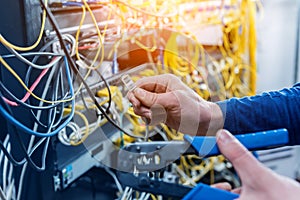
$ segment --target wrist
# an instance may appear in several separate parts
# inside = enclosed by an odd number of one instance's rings
[[[204,111],[202,106],[202,108],[200,108],[200,115],[201,113],[198,131],[198,134],[196,135],[215,136],[217,131],[223,128],[224,124],[224,120],[222,111],[220,107],[215,103],[211,102],[207,102],[206,101],[207,105]]]

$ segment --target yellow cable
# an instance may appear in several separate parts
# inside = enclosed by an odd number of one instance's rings
[[[80,112],[75,110],[75,114],[79,116],[84,122],[85,126],[85,130],[83,135],[82,133],[82,138],[78,141],[77,141],[73,138],[74,139],[70,138],[70,144],[73,146],[77,146],[81,144],[86,140],[89,135],[89,123],[85,115]],[[70,113],[71,112],[71,108],[64,108],[64,112]]]
[[[105,37],[106,31],[108,24],[105,24],[103,32],[103,35],[101,35],[100,28],[99,30],[98,24],[93,13],[91,9],[87,3],[86,0],[83,0],[83,1],[91,16],[93,22],[95,26],[97,32],[100,45],[94,58],[90,66],[86,65],[83,66],[88,69],[88,70],[85,76],[84,75],[84,80],[86,80],[89,76],[92,70],[96,70],[102,65],[104,58],[104,41],[103,41]],[[101,58],[98,65],[94,67],[93,67],[97,60],[100,52],[101,50]],[[74,96],[77,96],[83,86],[83,83],[81,83]],[[112,11],[111,9],[108,15],[107,21],[109,20],[111,16]],[[81,20],[82,22],[83,20],[83,15]],[[85,8],[84,9],[85,11]],[[79,58],[80,60],[80,57]]]
[[[6,46],[13,49],[20,51],[29,51],[37,47],[41,40],[43,35],[43,33],[45,26],[46,16],[46,12],[44,8],[42,18],[42,22],[40,32],[38,37],[35,43],[32,45],[28,47],[23,47],[17,46],[9,42],[0,34],[0,42]],[[47,7],[48,3],[48,0],[45,0],[44,3]]]
[[[78,29],[76,33],[75,39],[76,43],[75,48],[76,56],[77,60],[81,60],[80,56],[79,55],[78,47],[79,41],[79,37],[81,29],[82,26],[85,19],[86,13],[86,9],[84,5],[81,6],[82,10],[82,15]]]
[[[152,194],[150,195],[152,199],[153,200],[157,200],[156,196]]]
[[[61,100],[55,101],[49,101],[41,98],[34,94],[26,85],[19,76],[6,62],[2,57],[0,54],[0,61],[4,66],[18,81],[24,88],[28,93],[36,99],[45,103],[52,104],[62,102],[66,102],[70,101],[75,97],[72,97],[68,99]]]

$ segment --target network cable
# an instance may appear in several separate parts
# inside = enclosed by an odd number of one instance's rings
[[[66,120],[58,127],[56,129],[49,133],[36,132],[27,127],[20,122],[18,121],[0,104],[0,114],[4,117],[12,124],[18,129],[24,132],[29,134],[34,135],[41,137],[50,137],[55,135],[70,122],[74,115],[74,109],[72,109],[71,113],[70,114]],[[67,60],[65,59],[65,65],[66,73],[70,89],[70,93],[72,97],[74,94],[71,77]],[[75,106],[75,99],[73,98],[71,102],[73,108],[76,107]],[[0,99],[3,101],[3,100],[1,97]]]
[[[76,74],[77,74],[81,82],[82,82],[86,89],[89,95],[99,110],[111,124],[117,128],[117,129],[130,136],[134,137],[136,137],[126,131],[118,125],[110,118],[99,104],[95,97],[93,93],[90,89],[88,85],[84,79],[80,74],[73,60],[70,55],[69,55],[65,44],[56,21],[51,11],[47,8],[42,0],[40,0],[40,2],[43,7],[46,11],[51,24],[56,32],[57,36],[58,37],[62,48],[65,53],[66,57],[70,64],[71,68],[74,72]],[[74,106],[73,104],[72,107]]]
[[[111,106],[112,97],[111,90],[109,84],[106,80],[98,70],[98,69],[93,70],[95,71],[104,83],[104,84],[108,91],[108,105],[106,109],[106,112],[108,115],[109,111],[109,110]],[[83,59],[84,59],[85,62],[91,65],[93,63],[89,63],[91,62],[87,60],[87,58],[82,55],[79,56]]]
[[[26,159],[24,158],[20,161],[18,161],[14,158],[13,157],[7,150],[3,143],[2,142],[1,140],[0,142],[0,148],[3,153],[14,166],[22,166],[26,161]],[[45,138],[40,139],[39,141],[32,149],[28,154],[30,156],[34,153],[37,148],[47,139]]]
[[[26,171],[28,165],[25,163],[22,168],[22,169],[19,182],[17,197],[17,200],[19,200],[21,199],[23,186],[24,178]],[[50,83],[55,72],[54,68],[52,68],[52,70],[49,75],[46,83],[45,84],[45,89],[42,94],[42,98],[46,98],[45,97],[47,94]],[[35,138],[35,137],[36,136],[32,135],[29,142],[27,152],[29,153],[31,150],[33,146],[34,149],[33,145]],[[40,110],[38,110],[36,116],[37,120],[39,121],[41,117],[42,111]],[[61,85],[61,89],[62,95],[64,92],[63,85],[56,81],[56,85]],[[35,123],[33,129],[33,131],[36,131],[38,128],[39,124],[37,123]],[[62,80],[63,79],[62,75],[63,76],[61,72],[58,80]],[[44,103],[44,102],[41,101],[39,104],[40,107],[42,107]],[[64,106],[62,102],[61,107],[62,105],[61,111],[62,111]],[[59,67],[60,71],[63,67]],[[63,112],[60,112],[62,117]],[[53,124],[53,128],[54,127],[57,125]],[[44,139],[45,141],[45,138],[41,138]],[[57,91],[57,89],[54,90]],[[49,117],[50,119],[50,116]]]
[[[62,57],[63,56],[58,56],[53,58],[51,62],[45,65],[38,65],[28,60],[16,51],[13,49],[9,47],[4,45],[6,48],[20,60],[26,64],[37,69],[46,69],[52,67],[57,63],[59,62]]]
[[[32,50],[37,47],[40,42],[42,38],[45,25],[46,17],[46,13],[44,9],[43,11],[42,18],[42,22],[39,35],[35,43],[32,45],[28,47],[20,47],[12,44],[7,41],[2,35],[1,33],[0,36],[0,42],[6,46],[8,46],[12,48],[13,49],[20,51],[28,51]],[[45,5],[48,5],[48,0],[45,0]]]
[[[49,56],[53,57],[58,56],[63,56],[63,55],[59,53],[47,52],[29,52],[25,53],[20,53],[18,54],[24,57],[37,56]],[[8,54],[6,55],[2,55],[1,54],[2,58],[6,59],[10,58],[14,58],[17,56],[13,54]]]

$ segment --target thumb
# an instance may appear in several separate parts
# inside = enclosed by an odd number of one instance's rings
[[[260,162],[241,144],[232,134],[225,130],[219,130],[217,133],[217,140],[218,146],[223,155],[232,163],[235,169],[238,173],[243,183],[244,184],[251,183],[261,175],[263,175],[265,172],[264,168]]]
[[[167,119],[167,112],[168,108],[177,103],[177,98],[171,93],[173,92],[165,93],[153,93],[140,88],[136,88],[134,91],[135,98],[139,100],[143,108],[144,107],[145,107],[150,110],[151,115],[146,117],[148,117],[147,119],[150,125],[156,125],[160,123],[165,123]]]
[[[168,106],[169,97],[169,93],[153,93],[145,90],[141,88],[137,88],[132,92],[134,92],[134,96],[138,99],[143,106],[150,108],[155,105],[159,105],[165,108]]]

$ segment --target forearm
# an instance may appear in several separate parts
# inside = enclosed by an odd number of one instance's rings
[[[300,84],[291,88],[273,92],[268,92],[251,97],[239,98],[234,98],[217,103],[222,110],[224,121],[224,128],[235,134],[242,133],[252,132],[282,128],[287,128],[289,132],[291,145],[300,144]]]

